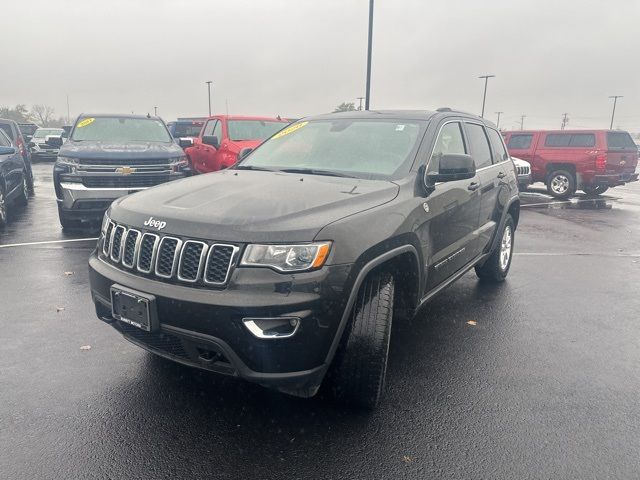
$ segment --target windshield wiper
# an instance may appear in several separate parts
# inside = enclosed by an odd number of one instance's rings
[[[278,170],[269,168],[251,165],[239,165],[235,167],[234,168],[234,169],[241,170],[246,170],[263,171],[267,171],[271,172],[278,171]]]
[[[358,178],[344,173],[326,170],[307,168],[288,168],[286,169],[280,169],[280,171],[287,173],[294,173],[307,174],[328,176],[348,178]]]

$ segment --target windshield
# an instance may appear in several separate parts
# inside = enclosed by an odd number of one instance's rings
[[[22,134],[25,135],[33,135],[36,130],[38,129],[37,125],[31,124],[19,124],[19,128]]]
[[[62,129],[39,129],[34,133],[33,137],[36,138],[43,138],[49,135],[60,135],[64,132],[63,131]]]
[[[80,119],[76,125],[71,138],[75,141],[82,141],[127,142],[161,142],[166,143],[172,141],[168,131],[162,121],[156,119],[117,117],[88,117]]]
[[[253,153],[241,164],[241,168],[256,167],[280,170],[287,169],[304,169],[328,171],[347,174],[361,178],[387,178],[393,176],[402,169],[408,171],[424,127],[425,123],[416,121],[332,119],[330,120],[304,121],[290,126],[274,136]]]
[[[174,131],[174,138],[187,137],[197,137],[199,134],[202,127],[202,123],[197,124],[185,123],[177,123],[173,125]]]
[[[229,137],[232,141],[253,140],[264,140],[285,127],[289,123],[278,121],[244,120],[230,120],[228,123]]]

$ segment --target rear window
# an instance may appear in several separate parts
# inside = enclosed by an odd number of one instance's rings
[[[568,134],[548,134],[545,140],[545,147],[595,147],[595,135],[586,133],[572,134],[566,133]]]
[[[174,134],[173,134],[175,138],[184,137],[198,137],[201,129],[202,129],[202,123],[193,123],[195,124],[187,123],[177,123],[173,125]]]
[[[637,147],[630,135],[626,132],[607,132],[607,145],[609,149],[628,149],[633,150],[637,149]]]
[[[34,124],[19,124],[19,128],[22,134],[32,136],[38,128],[38,126]]]
[[[521,149],[527,149],[531,146],[533,135],[531,134],[513,134],[510,138],[507,147],[514,150]]]

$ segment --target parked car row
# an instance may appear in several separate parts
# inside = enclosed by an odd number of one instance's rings
[[[532,182],[545,182],[549,194],[556,198],[565,199],[571,196],[579,189],[590,195],[600,195],[612,187],[639,180],[635,172],[638,162],[638,148],[628,132],[615,130],[564,130],[556,131],[530,130],[528,131],[508,131],[503,133],[510,154],[530,163]]]
[[[8,218],[10,210],[15,206],[23,206],[28,203],[30,194],[29,181],[29,171],[25,160],[25,156],[19,149],[16,144],[5,132],[5,128],[0,128],[0,227],[4,227]]]

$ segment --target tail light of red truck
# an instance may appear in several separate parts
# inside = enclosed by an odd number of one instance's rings
[[[604,172],[606,171],[607,159],[607,154],[601,153],[603,154],[598,154],[596,157],[595,163],[595,167],[597,172]]]

